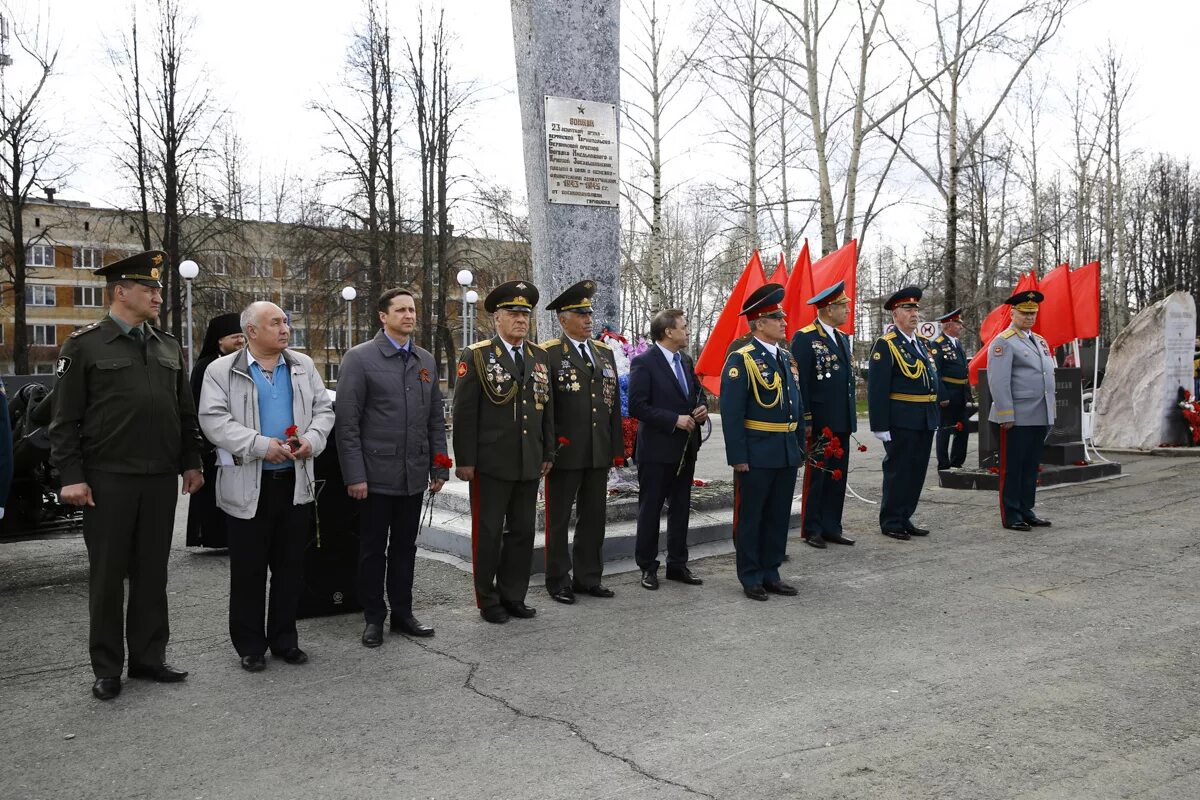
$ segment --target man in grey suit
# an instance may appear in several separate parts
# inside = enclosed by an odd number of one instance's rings
[[[358,589],[364,612],[363,646],[374,648],[382,644],[382,626],[389,610],[384,601],[385,572],[387,595],[391,608],[391,630],[414,636],[433,636],[434,629],[418,621],[412,613],[412,590],[417,536],[424,491],[439,492],[448,476],[448,468],[438,465],[434,458],[447,452],[445,420],[436,364],[430,353],[411,342],[417,316],[413,294],[403,289],[390,289],[380,297],[377,309],[382,328],[373,339],[351,348],[343,358],[338,379],[336,405],[336,436],[340,465],[349,496],[361,502]]]
[[[992,404],[989,413],[989,421],[999,428],[1000,455],[999,490],[1002,526],[1008,529],[1029,531],[1034,527],[1048,527],[1052,523],[1035,515],[1034,509],[1038,469],[1042,447],[1055,420],[1055,363],[1047,341],[1032,331],[1043,296],[1039,291],[1021,291],[1004,302],[1012,306],[1012,324],[990,343],[988,352],[987,375]]]

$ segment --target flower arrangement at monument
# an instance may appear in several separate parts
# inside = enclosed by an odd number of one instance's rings
[[[1189,390],[1181,388],[1178,403],[1183,418],[1188,427],[1192,445],[1200,445],[1200,404]]]

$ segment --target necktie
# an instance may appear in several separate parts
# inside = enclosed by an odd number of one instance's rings
[[[134,340],[140,344],[144,341],[144,332],[140,327],[130,328],[129,334]]]
[[[676,377],[686,398],[689,394],[688,383],[683,371],[681,357],[680,353],[674,353],[674,370]]]
[[[787,371],[787,366],[782,353],[777,350],[776,354],[776,358],[779,372],[780,372],[781,376]]]
[[[518,381],[519,380],[523,381],[524,373],[524,360],[520,347],[513,347],[511,351],[516,368]]]
[[[594,369],[594,365],[589,356],[586,349],[586,345],[580,342],[579,347],[580,354],[588,368],[590,370]]]

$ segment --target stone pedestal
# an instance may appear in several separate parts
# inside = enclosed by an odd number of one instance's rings
[[[1191,389],[1196,318],[1195,302],[1190,295],[1180,290],[1139,313],[1112,343],[1103,381],[1097,392],[1094,441],[1098,447],[1150,449],[1162,444],[1184,444],[1186,436],[1185,426],[1176,404],[1179,387]]]

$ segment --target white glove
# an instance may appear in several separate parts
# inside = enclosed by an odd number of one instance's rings
[[[0,507],[0,519],[1,521],[4,517],[5,509],[2,507]]]
[[[890,432],[891,431],[872,431],[873,435],[882,442],[886,443],[891,442],[892,438]]]

